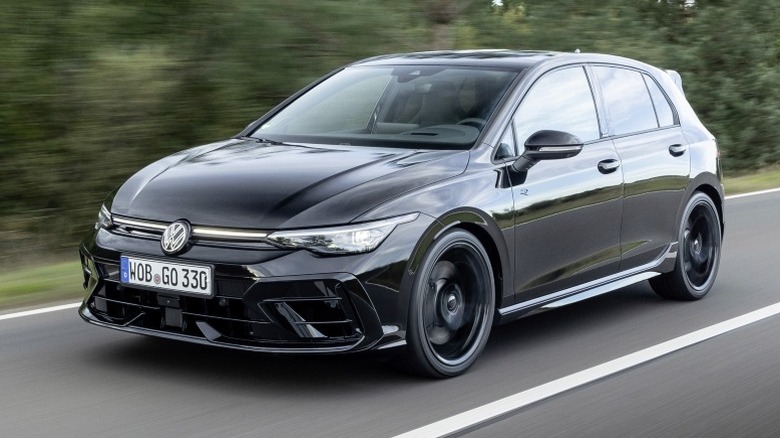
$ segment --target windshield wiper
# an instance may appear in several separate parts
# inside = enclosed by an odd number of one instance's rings
[[[255,137],[249,136],[241,136],[243,137],[239,137],[239,139],[244,140],[249,140],[254,141],[260,143],[264,143],[272,145],[285,145],[285,143],[275,140],[264,138]]]

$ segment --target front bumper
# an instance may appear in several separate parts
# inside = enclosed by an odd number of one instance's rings
[[[268,248],[262,249],[194,247],[186,255],[191,262],[210,262],[214,267],[214,297],[197,297],[123,284],[119,280],[119,258],[123,253],[165,259],[159,248],[159,240],[123,236],[101,229],[93,231],[82,244],[80,252],[87,295],[79,311],[82,318],[89,323],[123,331],[228,348],[275,353],[334,353],[358,351],[403,345],[407,297],[400,292],[408,282],[406,266],[419,234],[430,222],[408,224],[405,234],[396,232],[373,253],[343,257],[317,257],[305,251],[278,251]]]
[[[79,311],[82,318],[93,324],[130,332],[217,346],[276,353],[331,353],[363,350],[375,344],[384,334],[378,315],[357,279],[344,274],[335,278],[287,279],[264,281],[216,278],[217,294],[211,298],[191,297],[123,286],[118,280],[118,266],[94,261],[97,271],[106,274],[94,283],[97,287],[84,301]],[[243,290],[243,297],[231,296]]]

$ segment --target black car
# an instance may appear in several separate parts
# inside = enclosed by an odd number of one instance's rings
[[[411,53],[370,58],[336,70],[286,100],[231,139],[185,150],[148,165],[107,197],[93,229],[79,248],[87,293],[79,314],[90,323],[125,331],[217,346],[272,353],[335,353],[398,348],[404,362],[422,374],[440,377],[459,375],[471,366],[484,347],[492,327],[538,310],[557,307],[646,280],[663,298],[697,300],[711,290],[719,265],[723,223],[723,194],[717,144],[685,99],[679,74],[629,59],[597,54],[491,50]]]

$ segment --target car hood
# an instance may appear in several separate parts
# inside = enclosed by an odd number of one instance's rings
[[[112,213],[137,218],[169,222],[184,218],[194,224],[211,226],[265,229],[294,228],[348,223],[379,204],[414,189],[462,173],[468,162],[469,151],[429,151],[340,146],[263,144],[252,140],[234,140],[204,146],[172,155],[150,165],[136,174],[117,190],[110,204]]]

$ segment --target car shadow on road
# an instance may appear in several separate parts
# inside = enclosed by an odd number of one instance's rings
[[[285,356],[239,351],[149,337],[117,334],[116,341],[100,347],[100,354],[87,354],[92,366],[99,366],[132,376],[147,375],[185,384],[193,381],[241,391],[287,391],[293,386],[296,390],[314,393],[319,391],[362,392],[400,385],[437,385],[447,381],[430,380],[409,375],[397,366],[398,359],[390,355],[366,354],[345,354],[333,356]],[[638,314],[664,305],[664,301],[656,297],[648,287],[639,285],[563,308],[536,315],[494,328],[485,351],[474,369],[459,379],[474,378],[481,372],[488,372],[510,356],[515,366],[523,366],[523,358],[532,358],[541,351],[563,354],[578,344],[582,333],[591,330],[618,330]]]
[[[572,333],[580,333],[586,329],[618,327],[639,315],[659,309],[672,303],[655,295],[647,284],[639,284],[556,309],[543,310],[516,321],[493,328],[488,350],[516,349],[538,343],[548,343],[560,338],[572,337]]]

